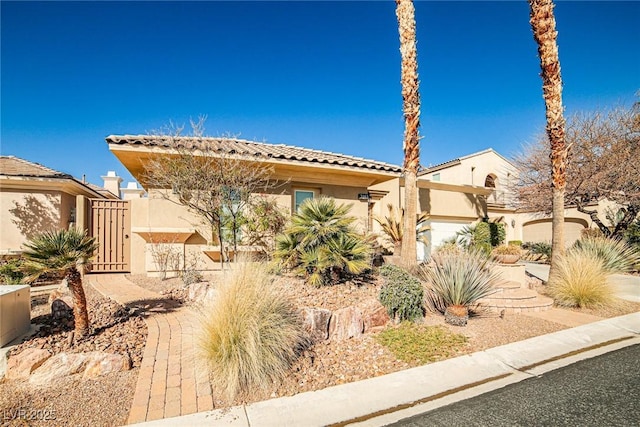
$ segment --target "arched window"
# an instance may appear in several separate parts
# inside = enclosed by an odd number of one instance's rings
[[[485,180],[484,187],[491,188],[496,188],[496,176],[492,174],[490,174],[486,176]]]

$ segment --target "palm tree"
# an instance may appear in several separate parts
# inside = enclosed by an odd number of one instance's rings
[[[338,205],[333,198],[321,197],[314,199],[307,199],[301,205],[298,212],[291,217],[291,224],[276,240],[276,250],[273,257],[285,268],[290,269],[300,275],[306,276],[308,283],[319,286],[331,282],[336,283],[346,274],[360,274],[370,267],[371,246],[352,228],[355,218],[347,215],[351,207],[344,205]]]
[[[530,22],[532,27],[534,39],[538,45],[538,52],[540,60],[543,94],[546,110],[546,130],[551,149],[552,185],[552,249],[551,272],[555,271],[559,257],[565,252],[564,229],[564,201],[566,182],[566,168],[568,149],[565,143],[565,121],[563,115],[562,92],[562,83],[557,43],[557,33],[553,11],[554,5],[552,0],[529,0],[530,10]]]
[[[86,235],[85,231],[79,231],[74,229],[68,230],[62,230],[45,232],[36,236],[24,245],[28,249],[23,252],[25,259],[24,269],[28,274],[25,280],[31,283],[44,273],[53,272],[63,273],[68,283],[72,296],[74,306],[75,334],[76,338],[85,337],[89,332],[89,319],[87,309],[87,304],[82,282],[81,270],[86,266],[97,247],[95,239]]]
[[[420,107],[419,86],[417,66],[416,29],[414,4],[411,0],[396,0],[396,12],[399,30],[401,59],[401,79],[405,127],[403,147],[404,153],[404,162],[403,166],[405,195],[405,207],[404,228],[406,236],[413,236],[417,226],[417,174],[419,167],[419,140],[418,129],[420,125]],[[402,263],[406,265],[412,265],[416,263],[416,238],[408,238],[403,241],[401,252]]]

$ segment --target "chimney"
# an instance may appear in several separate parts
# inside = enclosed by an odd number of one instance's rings
[[[104,183],[103,187],[115,195],[120,199],[120,193],[119,188],[121,181],[122,183],[122,178],[118,177],[115,171],[108,171],[107,175],[100,177],[103,179]]]
[[[137,182],[128,182],[126,187],[121,188],[120,191],[121,191],[123,200],[128,200],[142,198],[146,190],[139,188]]]

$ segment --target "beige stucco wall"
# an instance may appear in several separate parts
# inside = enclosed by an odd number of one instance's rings
[[[44,191],[3,189],[0,193],[0,228],[2,235],[0,239],[0,253],[15,251],[21,250],[23,243],[36,234],[45,231],[67,227],[71,206],[75,206],[75,198],[57,191]]]

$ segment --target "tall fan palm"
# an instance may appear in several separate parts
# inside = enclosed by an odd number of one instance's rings
[[[530,10],[530,22],[537,45],[541,68],[541,76],[543,84],[543,94],[546,110],[546,130],[551,147],[552,187],[552,249],[551,272],[555,271],[557,263],[565,250],[564,231],[564,201],[566,182],[566,168],[568,149],[565,143],[565,121],[563,115],[562,92],[562,83],[557,43],[557,35],[555,19],[553,13],[554,5],[552,0],[529,0]]]
[[[405,236],[414,235],[417,224],[417,175],[419,167],[419,140],[418,129],[420,125],[420,104],[416,39],[415,9],[412,0],[396,0],[396,12],[399,30],[401,59],[401,79],[405,127],[403,147],[404,153],[404,162],[403,166],[405,187],[405,212],[404,222]],[[411,265],[416,264],[416,238],[408,238],[403,241],[401,252],[402,264]]]
[[[25,257],[24,269],[28,275],[25,280],[29,282],[33,282],[44,273],[53,272],[59,272],[65,275],[71,292],[74,306],[75,334],[76,338],[84,337],[89,331],[89,319],[87,309],[87,304],[82,282],[82,277],[79,269],[83,269],[88,263],[97,247],[95,239],[86,235],[86,232],[73,229],[46,232],[36,236],[24,246],[28,249],[22,253]]]

